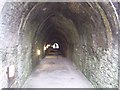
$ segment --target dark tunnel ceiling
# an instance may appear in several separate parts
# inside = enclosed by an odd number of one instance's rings
[[[38,6],[34,12],[31,16],[30,18],[31,20],[29,21],[33,22],[37,22],[41,24],[41,22],[45,20],[46,19],[45,23],[44,24],[45,28],[44,26],[44,31],[42,32],[47,32],[45,31],[46,29],[49,33],[49,31],[52,26],[52,30],[50,32],[52,31],[53,32],[57,30],[60,33],[64,35],[65,32],[65,35],[68,35],[69,38],[70,36],[69,37],[70,34],[66,34],[70,32],[64,30],[69,27],[66,27],[66,23],[69,22],[74,23],[75,27],[82,26],[82,24],[87,23],[92,23],[95,27],[96,22],[100,19],[98,17],[100,16],[98,12],[97,13],[96,8],[91,7],[88,3],[74,3],[76,4],[72,3],[45,3],[41,5],[40,6],[38,2]],[[41,33],[41,31],[37,31],[40,32],[36,34],[40,35],[38,34]],[[42,6],[42,10],[41,8]],[[91,17],[92,15],[92,19]]]
[[[107,37],[105,24],[102,19],[102,17],[97,5],[99,4],[100,5],[102,3],[72,3],[51,3],[49,2],[45,3],[36,3],[34,10],[32,12],[29,17],[28,22],[32,23],[36,23],[39,24],[40,27],[37,30],[35,36],[43,42],[47,42],[53,38],[58,38],[59,43],[60,42],[65,46],[69,43],[73,43],[78,42],[77,37],[78,39],[80,34],[83,34],[83,27],[84,29],[84,30],[88,28],[90,29],[89,33],[87,32],[89,34],[94,33],[92,32],[97,32],[97,34],[101,33],[102,30],[103,31],[102,34],[106,39],[104,43],[103,43],[99,45],[105,44],[106,46],[108,42],[107,39],[107,38],[111,36],[109,36]],[[103,3],[106,5],[108,5],[108,3]],[[98,29],[101,29],[101,32],[100,30]],[[77,35],[78,33],[79,35]]]

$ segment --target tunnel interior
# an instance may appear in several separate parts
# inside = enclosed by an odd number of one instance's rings
[[[83,72],[83,73],[91,82],[94,86],[99,88],[102,87],[117,88],[118,86],[118,47],[118,18],[116,15],[115,10],[112,3],[108,2],[99,3],[95,2],[68,2],[70,3],[64,2],[59,3],[55,2],[54,3],[46,2],[6,2],[3,7],[1,14],[2,17],[1,22],[1,28],[5,30],[0,31],[1,35],[1,41],[2,45],[0,46],[3,58],[1,58],[2,64],[3,76],[6,80],[2,81],[2,87],[21,87],[34,68],[46,55],[50,54],[51,51],[56,51],[51,46],[57,43],[59,46],[57,52],[64,57],[68,58],[75,63],[79,70]],[[15,75],[13,79],[8,79],[5,72],[6,68],[11,65],[15,65]],[[36,54],[37,50],[39,50],[40,55]],[[49,46],[46,50],[47,45],[51,45]],[[4,57],[6,58],[4,61]]]

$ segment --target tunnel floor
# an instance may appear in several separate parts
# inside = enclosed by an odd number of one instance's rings
[[[67,59],[62,57],[63,56],[46,56],[35,69],[29,77],[23,86],[23,88],[93,88],[92,84],[88,81],[86,77],[80,72],[78,72],[78,71],[71,61]]]

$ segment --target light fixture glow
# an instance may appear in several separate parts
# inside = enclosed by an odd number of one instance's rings
[[[47,46],[44,46],[44,50],[45,52],[47,48],[45,47]]]
[[[37,55],[40,55],[40,50],[37,50]]]

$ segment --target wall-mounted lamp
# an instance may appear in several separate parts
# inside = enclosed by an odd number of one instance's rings
[[[37,55],[40,55],[40,50],[37,50]]]

